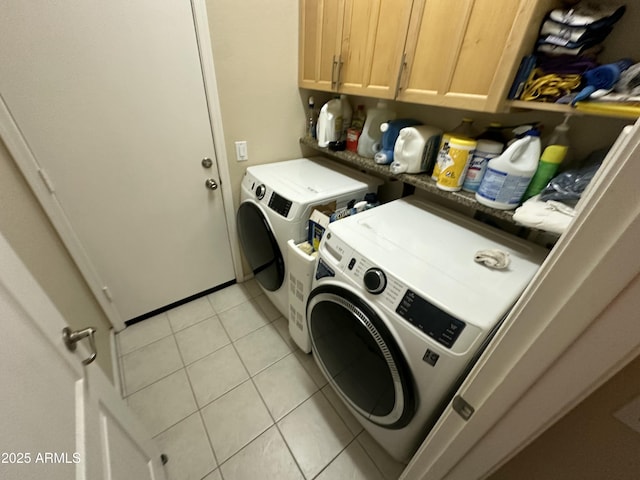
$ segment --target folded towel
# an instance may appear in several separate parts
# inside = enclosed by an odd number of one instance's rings
[[[528,200],[521,206],[515,210],[513,218],[515,222],[525,226],[560,234],[564,232],[572,219],[576,213],[575,209],[557,201],[548,201],[544,202],[539,200],[540,195],[536,195]]]

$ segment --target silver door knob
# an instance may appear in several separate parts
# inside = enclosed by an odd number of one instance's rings
[[[77,342],[88,337],[91,350],[90,356],[82,361],[83,365],[88,365],[94,361],[97,355],[97,352],[94,337],[96,330],[94,327],[89,327],[83,330],[73,331],[66,326],[63,330],[63,340],[68,350],[74,352],[77,347]]]
[[[218,187],[218,185],[214,179],[208,178],[210,179],[206,179],[205,184],[206,188],[210,189],[211,190],[216,190]]]

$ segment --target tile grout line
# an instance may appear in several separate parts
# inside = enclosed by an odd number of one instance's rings
[[[219,462],[211,441],[210,435],[202,416],[202,410],[215,401],[239,387],[248,381],[252,381],[251,375],[235,346],[235,341],[231,339],[230,335],[222,321],[219,321],[225,333],[230,340],[230,344],[244,369],[248,377],[247,379],[205,405],[199,409],[205,429],[205,430],[218,465],[218,469],[221,476],[222,476],[222,464],[226,463],[256,438],[265,432],[262,432],[239,449],[232,455],[227,458],[224,462],[220,463]],[[258,390],[258,394],[263,402],[263,405],[266,407]],[[253,384],[253,385],[257,392],[257,387]],[[266,411],[270,414],[268,407]]]
[[[378,471],[383,479],[387,480],[391,480],[386,476],[375,460],[372,455],[366,447],[366,446],[359,441],[359,437],[367,430],[364,430],[358,434],[354,439],[362,449],[367,457],[369,458],[374,466]]]
[[[251,381],[253,386],[262,402],[263,405],[270,417],[273,423],[269,427],[254,438],[250,440],[247,444],[243,445],[240,449],[228,458],[224,463],[228,461],[236,455],[248,445],[252,442],[256,440],[260,435],[264,434],[267,430],[273,426],[275,426],[276,429],[287,449],[290,455],[303,478],[306,478],[302,470],[282,433],[279,428],[278,424],[265,401],[262,394],[259,389],[254,380],[254,376],[259,374],[267,368],[263,369],[258,372],[254,375],[250,373],[235,345],[235,341],[245,337],[241,337],[235,340],[231,340],[231,344],[234,349],[244,368],[249,377],[248,381]],[[223,328],[228,335],[229,335],[225,327],[221,322]],[[263,328],[271,324],[269,323],[259,328]],[[264,315],[264,313],[259,305],[257,306]],[[281,337],[280,333],[276,329],[276,333]],[[253,331],[260,330],[257,329]],[[289,355],[286,355],[284,358]],[[274,364],[268,365],[270,366]]]
[[[206,435],[209,447],[213,456],[216,467],[212,470],[205,474],[204,478],[220,467],[217,456],[213,447],[201,410],[199,406],[191,380],[186,369],[186,365],[181,351],[178,344],[175,334],[173,334],[174,340],[176,344],[177,349],[182,362],[185,373],[193,398],[194,402],[196,406],[196,412],[193,412],[198,414]],[[223,473],[219,472],[221,476],[221,478]]]
[[[263,396],[255,382],[252,376],[250,379],[269,414],[278,433],[286,448],[303,478],[307,479],[299,463],[289,445],[286,439],[273,415],[269,409]],[[281,418],[280,421],[285,418],[288,414],[292,412],[301,405],[310,399],[312,397],[309,397]]]
[[[147,346],[157,342],[166,338],[173,334],[169,321],[167,316],[167,322],[169,323],[169,327],[170,331],[165,335],[150,342],[143,345],[137,347],[125,353],[119,352],[119,355],[121,358],[139,350]],[[126,328],[121,332],[117,332],[119,333],[115,336],[118,336],[118,338],[121,333],[126,331]],[[127,327],[127,328],[131,328],[132,327]],[[138,325],[140,324],[135,324]]]

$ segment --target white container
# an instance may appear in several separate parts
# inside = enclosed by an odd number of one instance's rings
[[[462,189],[471,192],[477,192],[478,189],[486,171],[487,165],[490,160],[500,155],[504,147],[503,143],[490,140],[478,140],[476,150],[467,170]]]
[[[394,147],[394,161],[389,168],[393,174],[403,173],[417,174],[426,171],[431,163],[432,165],[437,155],[443,130],[434,127],[423,125],[418,126],[406,127],[400,130],[399,134]]]
[[[338,98],[334,98],[323,105],[320,111],[317,126],[317,138],[319,147],[328,147],[329,143],[337,141],[340,139],[342,124],[342,101]]]
[[[514,142],[499,156],[489,161],[486,171],[476,195],[476,199],[479,203],[493,208],[505,210],[515,209],[519,204],[537,168],[540,155],[540,140],[537,131],[532,130],[524,137]]]
[[[461,190],[467,169],[477,146],[477,141],[463,137],[451,136],[440,166],[440,170],[436,186],[439,189],[452,192]]]
[[[380,144],[382,136],[380,129],[381,124],[389,120],[395,119],[396,113],[389,109],[387,103],[381,100],[375,108],[368,110],[362,133],[358,141],[358,146],[357,151],[358,155],[369,158],[373,158],[375,154],[380,148]]]

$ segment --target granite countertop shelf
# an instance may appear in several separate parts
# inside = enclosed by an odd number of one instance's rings
[[[372,172],[384,177],[393,178],[419,189],[429,192],[440,197],[461,205],[475,209],[497,219],[513,222],[513,211],[509,211],[494,209],[481,204],[475,200],[475,194],[463,191],[453,192],[444,191],[439,189],[429,175],[423,174],[395,174],[391,173],[389,166],[377,164],[371,159],[360,156],[350,151],[332,151],[327,148],[319,147],[316,140],[309,138],[301,138],[300,143],[317,151],[322,153],[331,158],[339,160],[351,165],[369,172]]]

